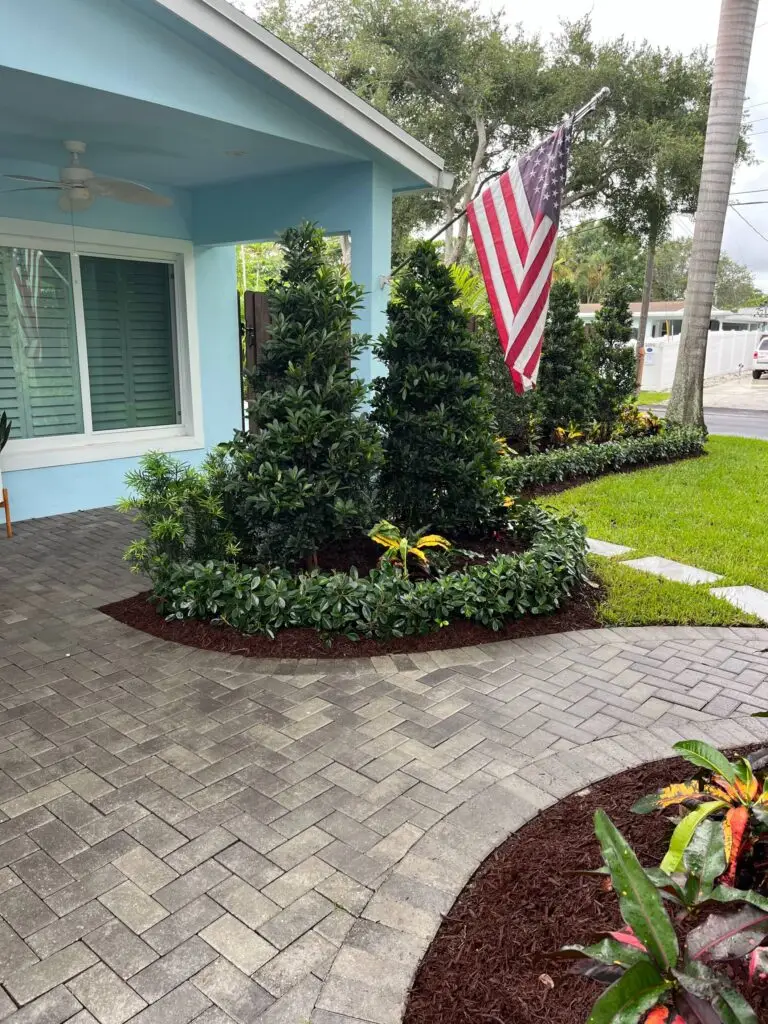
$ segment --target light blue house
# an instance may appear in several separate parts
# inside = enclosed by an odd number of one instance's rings
[[[1,0],[0,13],[0,406],[14,419],[13,435],[0,459],[14,520],[112,504],[122,492],[125,473],[147,450],[163,450],[193,461],[240,424],[239,337],[235,296],[235,243],[267,239],[303,218],[317,221],[330,233],[350,232],[353,276],[367,291],[359,329],[377,335],[383,324],[390,259],[391,206],[393,193],[451,183],[440,158],[224,0]],[[366,378],[375,373],[370,353],[360,367]],[[153,189],[109,183],[108,178],[127,179]]]

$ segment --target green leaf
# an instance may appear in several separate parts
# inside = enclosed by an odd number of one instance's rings
[[[676,827],[672,835],[667,853],[661,863],[660,868],[669,874],[679,870],[682,865],[685,852],[699,824],[708,816],[718,810],[728,805],[722,801],[710,801],[699,806],[689,813]]]
[[[614,964],[625,967],[629,967],[643,960],[649,960],[648,954],[644,950],[608,937],[599,942],[589,946],[571,945],[563,947],[559,952],[559,956],[570,958],[576,958],[583,957],[593,959],[605,964]]]
[[[749,761],[743,757],[739,757],[734,767],[736,776],[738,780],[748,787],[752,782],[754,778],[752,767]]]
[[[618,895],[623,919],[631,926],[636,937],[644,944],[652,958],[662,969],[667,970],[678,961],[679,948],[675,932],[663,906],[659,893],[645,872],[624,837],[613,824],[605,812],[599,809],[595,812],[595,831],[601,846],[603,857],[610,871],[613,886]]]
[[[719,1014],[724,1024],[758,1024],[758,1019],[754,1011],[743,996],[733,988],[724,988],[713,1002],[713,1006]]]
[[[720,751],[703,741],[697,740],[688,740],[676,743],[673,748],[687,760],[697,766],[707,768],[721,776],[732,784],[736,776],[735,768]]]
[[[704,922],[691,931],[687,938],[687,953],[692,960],[723,960],[738,959],[747,955],[761,942],[768,932],[768,911],[748,905],[727,914],[713,914],[707,917]]]
[[[700,823],[683,855],[683,865],[688,874],[685,886],[686,899],[689,905],[695,905],[709,896],[712,891],[716,878],[726,870],[723,829],[720,821],[705,820]]]
[[[594,1005],[586,1024],[636,1024],[647,1011],[651,1009],[671,986],[661,975],[655,966],[646,960],[631,966],[620,979],[610,986]]]
[[[752,890],[742,890],[728,886],[722,885],[717,887],[709,894],[708,899],[724,904],[733,903],[747,903],[760,909],[768,910],[768,898]]]

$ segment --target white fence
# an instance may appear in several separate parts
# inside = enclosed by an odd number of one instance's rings
[[[741,363],[742,372],[751,371],[753,353],[760,336],[760,332],[732,331],[709,331],[705,369],[705,379],[739,371]],[[673,383],[680,344],[680,334],[666,337],[647,340],[642,386],[644,390],[662,391],[669,390]]]

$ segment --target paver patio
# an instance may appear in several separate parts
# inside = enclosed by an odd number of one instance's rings
[[[744,717],[768,704],[768,630],[669,628],[595,630],[452,651],[344,661],[271,662],[191,649],[151,638],[103,616],[96,607],[143,589],[119,558],[133,528],[111,510],[19,523],[17,537],[0,548],[0,1019],[20,1024],[226,1023],[349,1024],[355,1020],[397,1024],[415,965],[461,886],[490,848],[539,809],[600,776],[667,753],[670,742],[693,733],[736,744],[767,735],[765,722]]]

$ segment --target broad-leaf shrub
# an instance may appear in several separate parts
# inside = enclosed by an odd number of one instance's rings
[[[179,562],[154,574],[154,593],[162,613],[173,618],[221,619],[241,631],[274,636],[278,630],[291,626],[313,627],[324,633],[343,633],[354,638],[364,637],[385,638],[427,633],[438,629],[454,618],[464,618],[498,631],[509,618],[553,612],[586,579],[585,530],[572,516],[556,518],[536,505],[521,507],[516,526],[528,549],[517,555],[500,554],[491,561],[423,580],[408,580],[400,570],[386,564],[363,578],[355,572],[326,574],[317,571],[295,576],[283,569],[264,571],[242,568],[231,561]]]
[[[537,384],[534,394],[533,407],[543,441],[547,445],[551,440],[556,427],[571,423],[579,426],[588,423],[593,417],[593,395],[596,369],[590,364],[584,324],[580,318],[578,296],[573,285],[565,281],[555,281],[552,287]]]
[[[354,361],[367,345],[369,339],[352,333],[353,320],[362,300],[363,289],[347,278],[345,270],[329,260],[322,231],[309,223],[287,230],[281,238],[286,258],[279,279],[269,284],[268,294],[271,318],[264,356],[251,380],[254,398],[249,408],[250,432],[238,433],[227,449],[230,469],[225,498],[234,518],[246,562],[290,566],[311,563],[319,549],[367,526],[376,518],[372,507],[373,479],[382,454],[376,429],[362,411],[369,391],[354,369]]]
[[[388,373],[376,381],[372,416],[383,432],[384,463],[380,477],[381,507],[394,522],[410,531],[425,527],[449,535],[459,532],[477,534],[504,522],[504,490],[484,354],[480,340],[469,330],[468,317],[456,302],[459,294],[450,269],[441,262],[433,245],[423,242],[415,247],[408,266],[398,278],[396,292],[388,307],[389,326],[375,348]]]
[[[220,457],[214,452],[198,470],[164,453],[151,452],[141,458],[138,469],[129,471],[126,480],[130,493],[118,502],[118,508],[131,516],[145,527],[145,536],[133,542],[123,556],[133,564],[134,570],[156,578],[159,572],[175,562],[233,558],[238,555],[240,547],[222,501],[220,479]]]
[[[632,333],[632,316],[629,305],[630,293],[626,287],[621,286],[613,288],[606,294],[593,322],[587,329],[587,359],[592,372],[591,415],[605,430],[605,435],[610,436],[620,413],[634,393],[636,373],[636,357],[631,343]]]
[[[581,477],[595,477],[632,466],[696,456],[704,454],[706,437],[699,429],[682,427],[667,430],[658,435],[610,441],[602,444],[584,444],[527,456],[519,456],[508,461],[507,470],[508,488],[513,494],[539,486]]]

